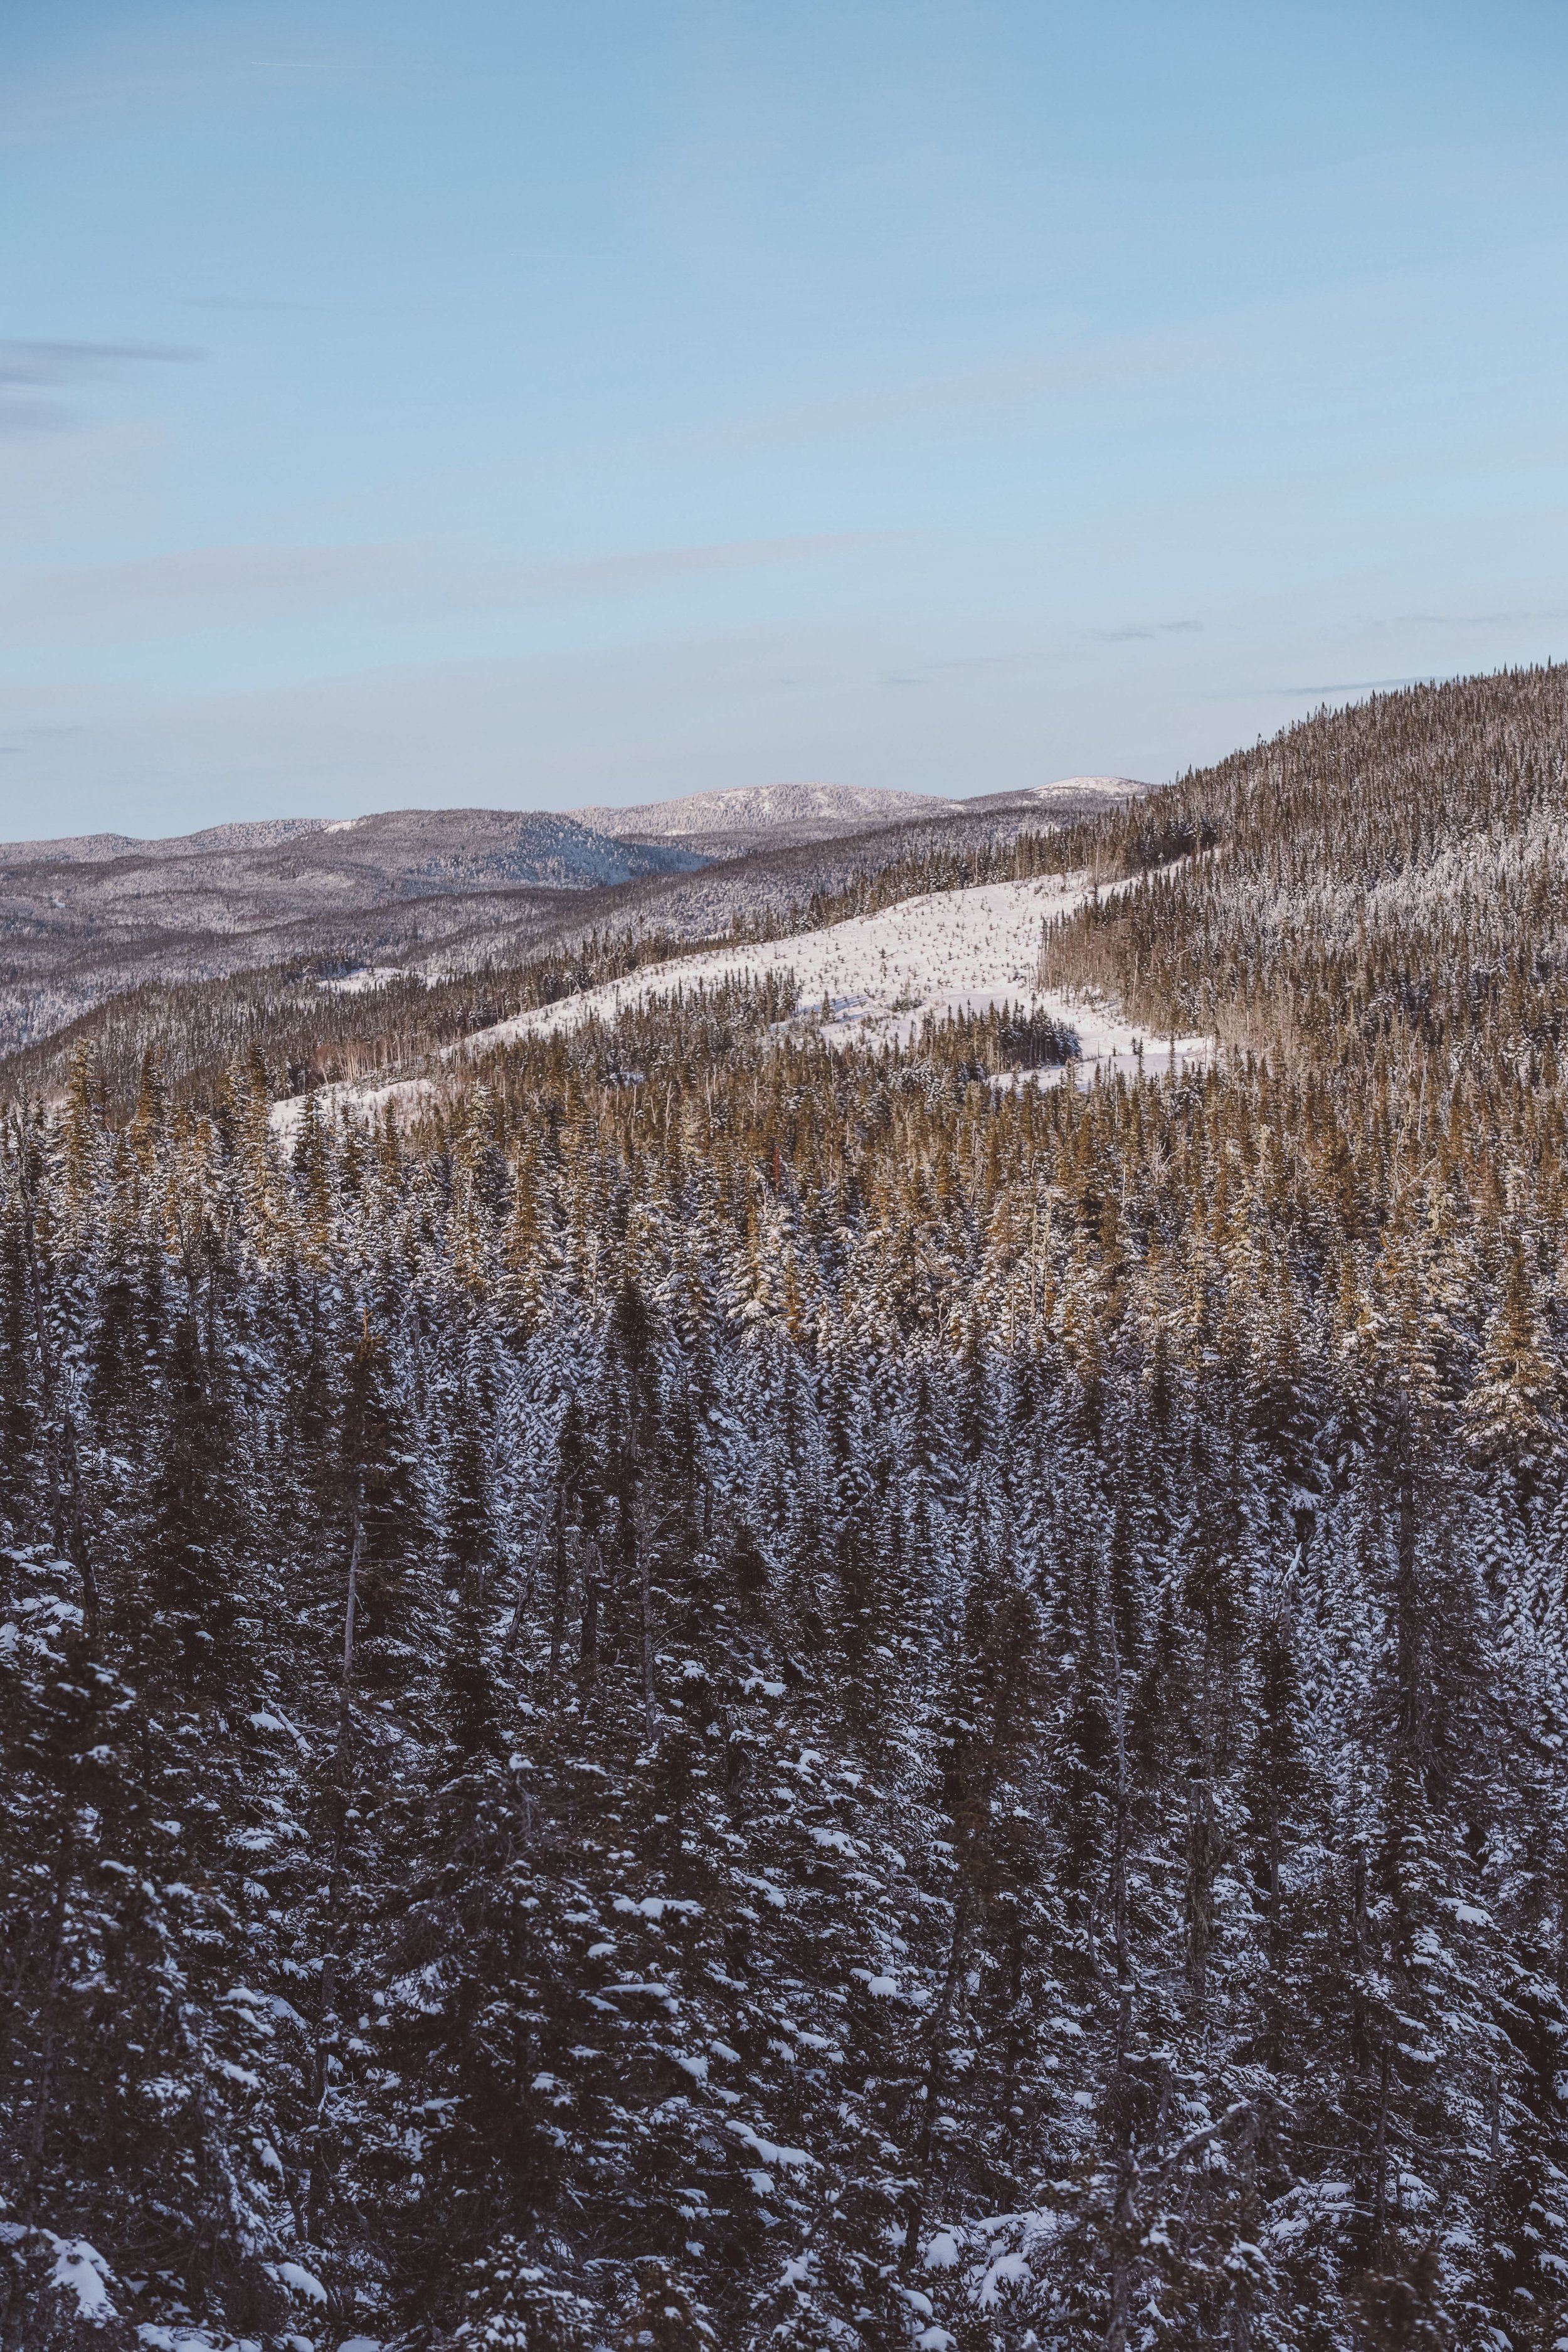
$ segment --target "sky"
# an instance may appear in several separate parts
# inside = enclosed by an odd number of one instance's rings
[[[229,819],[446,804],[553,808],[794,780],[982,793],[1089,772],[1164,780],[1331,702],[1391,685],[1568,652],[1568,13],[1558,0],[11,0],[0,37],[0,837],[180,831]]]

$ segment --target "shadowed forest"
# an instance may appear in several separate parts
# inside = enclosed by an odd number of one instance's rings
[[[1410,690],[1315,719],[1151,798],[942,872],[914,860],[814,910],[1054,866],[1124,881],[1043,939],[1042,985],[1112,995],[1151,1030],[1217,1038],[1212,1069],[1076,1087],[1067,1030],[1023,1013],[932,1025],[903,1050],[830,1047],[773,988],[683,995],[476,1061],[416,1124],[305,1117],[285,1150],[268,1113],[408,1007],[252,988],[238,1052],[213,988],[126,998],[79,1040],[58,1087],[14,1067],[0,1181],[0,2346],[325,2352],[356,2337],[413,2352],[1542,2352],[1568,2339],[1568,671],[1550,667]],[[510,981],[455,982],[440,1018],[477,1025],[639,951],[608,940]]]

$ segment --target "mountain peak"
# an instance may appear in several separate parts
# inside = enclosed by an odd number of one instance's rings
[[[625,807],[596,805],[570,812],[582,823],[620,839],[703,846],[712,855],[736,855],[753,848],[781,847],[860,833],[881,825],[911,822],[962,807],[957,800],[886,788],[802,782],[721,788]]]

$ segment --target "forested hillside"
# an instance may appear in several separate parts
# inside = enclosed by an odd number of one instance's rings
[[[878,1053],[827,1045],[775,987],[680,997],[497,1051],[415,1126],[305,1118],[285,1156],[268,1108],[291,1084],[286,1013],[232,1063],[149,1055],[130,1102],[81,1045],[64,1102],[7,1113],[0,1182],[0,2345],[544,2352],[1119,2352],[1215,2346],[1230,2352],[1543,2351],[1568,2339],[1568,1494],[1564,863],[1568,672],[1551,668],[1394,696],[1306,725],[1062,839],[1062,862],[1134,881],[1045,940],[1047,982],[1111,989],[1151,1030],[1217,1034],[1214,1068],[1077,1087],[1049,1024],[995,1013]]]
[[[75,1019],[62,996],[45,1019],[27,1013],[26,961],[76,953],[55,915],[39,918],[39,887],[53,898],[58,866],[29,869],[32,900],[0,900],[0,937],[13,943],[0,971],[0,1097],[60,1095],[77,1046],[90,1045],[116,1117],[128,1115],[145,1052],[156,1051],[173,1093],[211,1107],[226,1063],[259,1050],[274,1084],[288,1091],[411,1066],[458,1036],[584,986],[727,940],[774,939],[928,891],[1059,869],[1055,835],[1084,813],[1143,788],[1114,778],[944,805],[917,822],[878,821],[858,835],[835,825],[826,838],[789,838],[812,828],[778,821],[785,845],[763,848],[742,831],[714,864],[674,843],[622,843],[627,859],[678,866],[595,887],[584,869],[569,887],[542,878],[558,860],[541,855],[531,882],[503,872],[520,844],[547,853],[567,835],[616,847],[567,820],[484,812],[410,813],[327,831],[328,849],[310,873],[300,860],[269,858],[246,919],[231,894],[219,933],[158,925],[159,889],[102,858],[107,889],[123,899],[134,893],[153,946],[135,970],[116,961],[100,938],[87,955],[92,980]],[[323,887],[341,900],[332,913],[310,903]],[[213,856],[191,861],[207,874]]]

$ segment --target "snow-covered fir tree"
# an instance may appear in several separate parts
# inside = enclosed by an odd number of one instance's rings
[[[1535,2352],[1568,2340],[1568,1448],[1565,679],[1554,669],[1393,697],[1305,726],[1067,838],[1053,855],[1126,879],[1047,938],[1046,968],[1221,1042],[1208,1068],[1076,1088],[1011,1017],[978,1015],[877,1053],[829,1043],[776,985],[667,1000],[499,1050],[397,1116],[308,1112],[285,1138],[268,1106],[310,1066],[308,1001],[292,1050],[200,1053],[164,1026],[113,1066],[82,1039],[57,1096],[9,1104],[0,1167],[0,2346],[334,2347],[762,2352],[1346,2352],[1421,2346]]]

